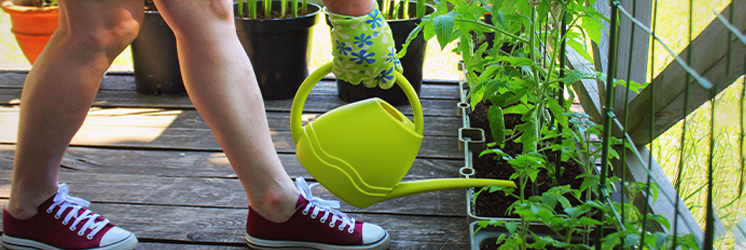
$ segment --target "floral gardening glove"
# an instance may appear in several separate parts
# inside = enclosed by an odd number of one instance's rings
[[[337,78],[349,82],[355,86],[362,82],[366,87],[371,88],[378,86],[383,89],[389,89],[395,82],[395,70],[401,72],[403,70],[397,55],[392,34],[386,21],[376,5],[372,11],[367,15],[356,17],[347,16],[331,13],[327,10],[328,15],[333,28],[331,33],[334,59],[333,72]]]

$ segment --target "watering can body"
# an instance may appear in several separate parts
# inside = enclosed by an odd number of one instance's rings
[[[327,63],[309,76],[299,88],[292,105],[290,121],[291,131],[296,148],[296,154],[301,164],[316,180],[341,199],[357,207],[365,208],[378,202],[413,194],[444,189],[493,185],[515,186],[512,182],[496,180],[456,179],[440,179],[400,182],[412,166],[423,139],[423,116],[420,102],[411,86],[401,74],[397,74],[397,83],[405,92],[412,106],[414,117],[414,123],[392,106],[381,99],[372,98],[338,107],[301,126],[301,115],[304,103],[313,86],[331,71],[332,63]]]
[[[413,163],[422,142],[423,136],[415,132],[414,125],[409,119],[381,99],[373,98],[340,107],[325,114],[303,127],[303,136],[296,144],[296,153],[299,160],[309,173],[316,179],[339,197],[354,197],[360,194],[372,197],[385,197],[399,182],[406,174]]]

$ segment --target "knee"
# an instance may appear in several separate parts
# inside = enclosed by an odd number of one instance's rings
[[[139,31],[142,16],[133,16],[128,13],[127,14],[115,15],[101,19],[97,24],[80,24],[80,22],[69,22],[65,25],[60,25],[58,32],[62,35],[67,38],[69,42],[90,50],[103,51],[112,57],[116,57],[122,51],[136,38]]]
[[[227,0],[186,1],[180,0],[156,0],[156,4],[169,25],[177,35],[192,32],[203,32],[207,29],[213,29],[225,26],[234,26],[233,13],[233,0]]]

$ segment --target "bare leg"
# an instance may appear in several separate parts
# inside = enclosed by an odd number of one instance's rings
[[[271,140],[262,98],[251,64],[237,37],[233,16],[232,1],[228,0],[194,1],[172,0],[160,0],[155,2],[162,15],[176,35],[181,70],[186,89],[199,112],[205,119],[241,181],[253,209],[272,221],[278,222],[286,220],[295,211],[295,203],[300,195],[282,166]]]
[[[60,26],[34,65],[25,83],[23,92],[18,135],[18,144],[15,156],[11,195],[7,210],[15,217],[19,219],[29,218],[36,214],[36,207],[57,192],[57,176],[60,163],[68,144],[83,122],[98,88],[103,74],[118,54],[136,37],[142,17],[143,2],[138,0],[85,1],[70,0],[60,0]]]

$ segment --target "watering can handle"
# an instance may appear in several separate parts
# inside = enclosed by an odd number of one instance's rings
[[[332,72],[333,62],[328,62],[309,75],[302,83],[297,92],[292,103],[290,118],[291,131],[294,143],[297,144],[302,132],[301,126],[302,119],[301,117],[304,104],[313,87],[327,75]],[[422,136],[424,129],[424,121],[422,107],[419,98],[408,80],[400,73],[396,71],[396,83],[405,93],[411,105],[414,116],[415,131]]]

